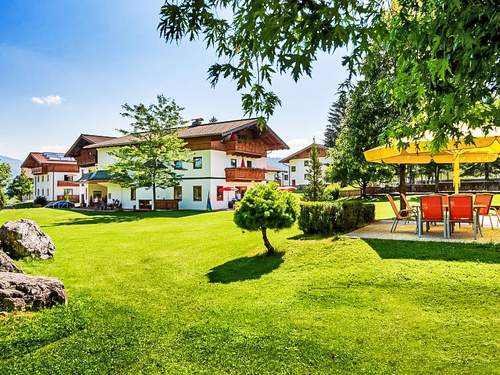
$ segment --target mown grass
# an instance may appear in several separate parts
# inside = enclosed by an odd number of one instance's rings
[[[499,372],[499,247],[492,245],[472,245],[321,238],[306,238],[295,228],[271,234],[271,239],[283,254],[275,257],[261,256],[263,247],[257,233],[243,233],[233,225],[231,212],[201,213],[196,212],[91,214],[45,209],[0,211],[0,222],[23,217],[35,219],[53,238],[57,247],[55,259],[48,261],[20,261],[20,265],[30,274],[57,276],[65,282],[69,297],[69,305],[31,314],[18,314],[0,320],[0,374],[139,373],[211,374],[218,373],[271,374],[345,373],[376,374],[399,373],[472,373],[482,374]]]

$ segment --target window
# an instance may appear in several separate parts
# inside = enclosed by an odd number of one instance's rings
[[[39,182],[40,181],[39,176],[36,176],[36,181]]]
[[[296,186],[296,180],[294,179],[292,179],[292,186]]]
[[[47,181],[48,183],[50,179],[50,175],[47,175]]]
[[[182,200],[182,186],[178,185],[180,186],[174,186],[174,199],[178,200]]]
[[[230,163],[231,168],[237,168],[237,159],[232,159],[231,158]]]
[[[193,160],[193,168],[196,169],[202,169],[202,157],[194,157]]]
[[[193,201],[201,201],[202,199],[202,186],[193,186]]]
[[[64,193],[65,197],[67,195],[73,195],[73,189],[64,189]]]
[[[44,182],[44,176],[42,174],[41,179],[41,181]]]
[[[37,196],[40,196],[40,189],[37,188]]]
[[[182,169],[182,161],[180,160],[176,160],[174,164],[174,169],[178,170],[181,169]]]
[[[246,163],[247,168],[252,168],[252,161],[251,160],[247,160]]]
[[[288,175],[286,174],[284,174],[284,180],[287,181],[288,181]]]
[[[310,162],[309,160],[305,160],[304,162],[304,166],[307,167],[309,166]]]
[[[136,200],[136,188],[131,188],[130,191],[130,199],[132,200]]]
[[[71,175],[64,175],[64,181],[73,181],[73,176]]]
[[[291,172],[296,172],[296,166],[291,166]]]
[[[108,193],[108,201],[111,201],[112,198],[111,193]]]
[[[223,186],[217,186],[217,201],[223,201],[224,199],[224,193]]]

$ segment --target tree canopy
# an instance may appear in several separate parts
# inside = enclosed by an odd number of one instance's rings
[[[113,180],[123,186],[135,188],[143,187],[152,188],[152,209],[156,208],[156,189],[172,187],[178,184],[181,178],[176,169],[175,162],[186,160],[187,154],[183,140],[178,137],[177,127],[184,124],[180,113],[182,108],[177,105],[174,100],[158,95],[156,103],[147,106],[143,104],[134,105],[124,104],[122,116],[131,120],[131,130],[121,130],[122,134],[131,136],[136,142],[129,146],[122,146],[115,149],[111,152],[116,161],[110,167],[111,176]]]
[[[22,170],[21,173],[13,179],[7,188],[7,193],[10,198],[16,197],[21,202],[23,198],[29,196],[32,192],[33,186],[33,182],[31,178]]]
[[[254,231],[260,230],[267,250],[268,255],[276,252],[268,239],[267,234],[267,229],[273,229],[277,230],[285,228],[291,227],[298,217],[299,209],[297,197],[291,193],[286,191],[278,191],[276,183],[270,183],[256,185],[247,191],[243,199],[237,203],[234,215],[234,221],[237,226],[245,230]]]
[[[314,141],[311,147],[309,165],[306,171],[307,184],[304,190],[304,194],[303,198],[307,201],[319,201],[323,199],[325,187],[322,165],[319,156],[318,147],[315,141]]]
[[[236,0],[166,0],[161,9],[158,28],[161,36],[168,42],[178,42],[184,38],[191,40],[203,39],[208,47],[215,49],[218,59],[209,69],[209,79],[214,85],[222,78],[231,78],[242,93],[242,106],[247,115],[257,114],[262,125],[281,102],[271,88],[274,76],[288,73],[295,81],[305,75],[311,76],[319,52],[331,53],[341,47],[348,47],[349,52],[343,60],[351,75],[360,74],[359,66],[374,45],[380,45],[395,61],[393,80],[380,80],[377,84],[381,86],[391,102],[404,109],[404,116],[393,120],[386,130],[386,141],[390,136],[402,142],[418,138],[428,131],[433,137],[433,147],[438,148],[444,145],[448,138],[470,137],[469,129],[480,128],[486,131],[499,122],[498,81],[499,42],[498,27],[500,17],[496,2],[489,0],[472,1],[460,0],[403,0],[388,2],[383,0],[345,1],[248,0],[243,2]]]
[[[324,136],[324,146],[331,148],[335,147],[335,143],[341,131],[342,126],[342,122],[347,104],[347,95],[346,91],[342,90],[338,92],[338,97],[332,104],[329,110],[328,115],[328,124],[327,124]]]

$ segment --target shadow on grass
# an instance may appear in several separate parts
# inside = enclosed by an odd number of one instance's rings
[[[434,242],[400,241],[390,240],[364,239],[363,241],[369,245],[383,259],[403,259],[426,260],[437,260],[467,262],[475,262],[495,264],[500,263],[500,246],[492,244],[470,244]]]
[[[283,254],[279,253],[275,255],[259,255],[251,257],[244,257],[232,260],[211,269],[207,274],[210,283],[221,283],[225,284],[239,281],[252,280],[258,279],[278,268],[283,262]]]
[[[87,224],[99,224],[114,223],[131,222],[151,218],[179,218],[192,216],[207,213],[203,211],[190,211],[186,210],[170,211],[122,211],[118,212],[114,211],[100,211],[66,210],[64,211],[76,212],[83,215],[85,217],[75,218],[58,222],[48,226],[84,225]]]

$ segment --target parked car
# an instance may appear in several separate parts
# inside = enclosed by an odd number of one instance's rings
[[[72,202],[65,200],[60,200],[62,201],[58,201],[52,202],[50,203],[45,206],[47,208],[74,208],[75,206],[76,205]]]

